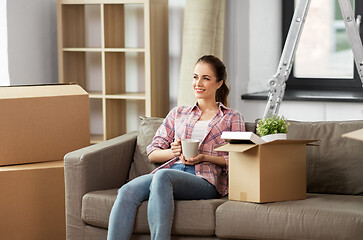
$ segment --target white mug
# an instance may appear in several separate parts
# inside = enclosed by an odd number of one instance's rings
[[[199,142],[200,142],[199,140],[191,139],[183,139],[181,140],[182,148],[182,152],[186,160],[190,158],[192,158],[198,155]]]

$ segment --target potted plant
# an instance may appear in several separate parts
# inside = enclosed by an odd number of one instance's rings
[[[288,126],[289,124],[284,116],[272,115],[270,117],[262,119],[257,122],[257,126],[256,131],[259,136],[265,141],[267,142],[272,141],[278,139],[285,139],[287,138]]]

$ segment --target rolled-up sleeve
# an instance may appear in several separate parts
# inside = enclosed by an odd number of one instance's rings
[[[174,123],[175,125],[176,108],[173,108],[166,117],[161,125],[158,129],[153,139],[151,144],[147,146],[147,155],[148,155],[155,150],[160,149],[167,149],[170,147],[170,143],[174,142],[175,130]]]
[[[245,124],[243,118],[239,112],[237,111],[235,111],[232,116],[231,119],[231,128],[230,126],[231,131],[245,131]],[[229,168],[229,153],[228,153],[224,156],[226,163],[226,172],[228,172]]]

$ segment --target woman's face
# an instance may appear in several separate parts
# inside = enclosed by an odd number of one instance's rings
[[[197,63],[194,69],[193,84],[194,93],[197,99],[200,99],[211,100],[215,101],[215,95],[217,90],[223,83],[223,81],[218,82],[213,69],[210,64],[202,62],[198,62],[200,63]]]

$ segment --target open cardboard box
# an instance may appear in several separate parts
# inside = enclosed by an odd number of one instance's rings
[[[358,129],[360,130],[353,131],[342,135],[342,137],[346,138],[350,138],[351,139],[363,141],[363,129]]]
[[[225,151],[229,152],[229,199],[234,200],[260,203],[304,199],[306,198],[306,144],[316,141],[314,140],[275,140],[275,141],[259,144],[232,144],[230,143],[215,149],[217,151]]]
[[[79,86],[74,84],[67,84],[65,85],[48,85],[22,86],[0,87],[0,107],[1,111],[0,118],[0,166],[18,164],[38,162],[53,161],[63,159],[64,155],[69,152],[90,145],[89,122],[89,98],[88,93]]]

